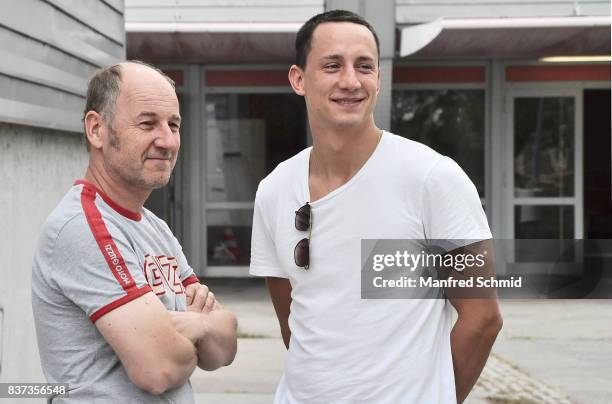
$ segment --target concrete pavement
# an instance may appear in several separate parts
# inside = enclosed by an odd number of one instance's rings
[[[466,402],[470,404],[495,403],[525,404],[548,403],[567,403],[602,404],[612,402],[612,384],[608,382],[612,374],[612,300],[503,300],[501,304],[504,320],[504,327],[494,347],[493,352],[477,385]],[[274,311],[262,281],[258,279],[243,280],[213,280],[209,283],[219,300],[238,315],[240,334],[237,357],[232,365],[214,372],[196,371],[191,379],[198,404],[263,404],[272,402],[275,388],[282,373],[285,353]]]

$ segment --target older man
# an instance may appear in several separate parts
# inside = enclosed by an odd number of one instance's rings
[[[496,299],[459,299],[361,300],[361,239],[475,239],[487,245],[491,234],[475,188],[456,163],[425,146],[381,130],[375,124],[373,114],[380,86],[378,39],[372,27],[358,15],[337,9],[315,16],[303,25],[296,37],[296,64],[290,68],[289,79],[295,93],[305,98],[313,145],[280,165],[260,183],[256,196],[253,227],[251,274],[265,276],[288,352],[284,373],[276,393],[276,403],[453,403],[464,399],[478,378],[501,325]],[[453,327],[451,303],[459,313]]]
[[[114,403],[194,402],[189,379],[196,365],[209,371],[231,363],[236,352],[236,318],[217,302],[206,286],[200,285],[179,244],[165,223],[143,207],[152,190],[167,184],[175,164],[179,148],[181,119],[173,82],[160,71],[141,62],[125,62],[101,70],[91,80],[88,88],[84,124],[90,160],[84,179],[76,181],[49,217],[43,228],[34,260],[32,283],[32,301],[43,370],[49,382],[69,383],[69,396],[59,398],[53,402]]]

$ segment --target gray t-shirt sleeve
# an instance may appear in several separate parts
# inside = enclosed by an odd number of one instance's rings
[[[85,312],[93,322],[114,309],[152,290],[145,278],[134,250],[125,236],[113,223],[106,221],[88,222],[84,215],[77,215],[63,227],[56,240],[53,252],[54,265],[50,266],[53,272],[49,274],[53,282],[65,295]]]

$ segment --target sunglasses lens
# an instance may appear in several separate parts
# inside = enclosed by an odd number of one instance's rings
[[[310,223],[310,215],[311,213],[309,204],[306,204],[299,209],[296,213],[295,220],[295,226],[297,230],[304,231],[308,230]]]
[[[305,238],[300,240],[296,246],[294,252],[294,259],[297,266],[302,267],[308,269],[309,263],[309,239]]]

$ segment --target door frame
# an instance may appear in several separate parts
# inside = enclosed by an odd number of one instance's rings
[[[515,239],[514,212],[515,207],[520,201],[520,205],[547,206],[557,206],[562,205],[574,207],[574,239],[582,239],[584,231],[583,202],[583,135],[582,131],[583,109],[582,89],[576,88],[553,88],[535,85],[528,89],[511,89],[506,92],[505,101],[505,108],[507,112],[505,122],[507,136],[504,139],[505,150],[503,158],[504,164],[504,176],[502,183],[507,185],[503,191],[503,200],[506,205],[503,210],[503,229],[504,238]],[[514,180],[514,99],[519,98],[553,98],[556,97],[571,97],[574,101],[574,197],[515,197]]]

